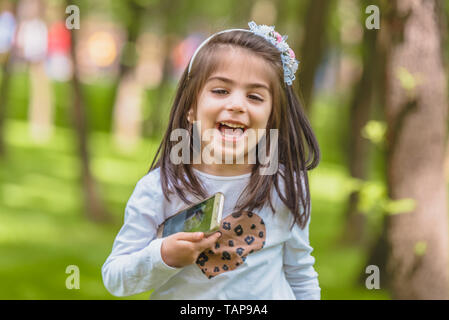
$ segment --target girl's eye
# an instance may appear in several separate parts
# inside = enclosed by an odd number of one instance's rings
[[[227,91],[223,89],[219,89],[215,90],[212,90],[213,93],[219,94],[221,95],[226,93]]]
[[[222,89],[215,89],[211,92],[220,95],[224,95],[229,93],[228,90]],[[247,96],[249,97],[247,98],[251,98],[250,99],[262,102],[265,101],[262,98],[253,94],[251,94]]]
[[[264,100],[259,97],[254,95],[250,95],[249,97],[254,100],[257,100],[263,102]]]

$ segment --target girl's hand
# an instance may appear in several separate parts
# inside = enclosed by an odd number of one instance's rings
[[[212,247],[221,236],[221,232],[216,232],[206,238],[203,232],[179,232],[165,238],[162,243],[161,250],[161,255],[164,262],[169,266],[177,268],[183,267],[194,263],[201,252],[208,248]]]

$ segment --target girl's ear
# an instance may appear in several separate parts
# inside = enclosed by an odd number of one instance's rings
[[[191,108],[188,112],[187,116],[187,120],[191,123],[193,123],[193,112]]]

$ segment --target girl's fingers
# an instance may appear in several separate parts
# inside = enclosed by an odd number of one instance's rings
[[[213,247],[215,243],[221,236],[221,232],[215,232],[215,233],[204,239],[199,243],[198,244],[199,250],[202,251],[208,248]]]
[[[202,240],[204,237],[204,233],[202,232],[180,232],[176,234],[176,239],[179,240],[192,241],[194,242]]]

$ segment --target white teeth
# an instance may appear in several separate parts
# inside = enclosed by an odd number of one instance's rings
[[[239,128],[244,129],[245,127],[245,126],[237,124],[225,122],[220,122],[220,124],[228,126],[234,128]]]

